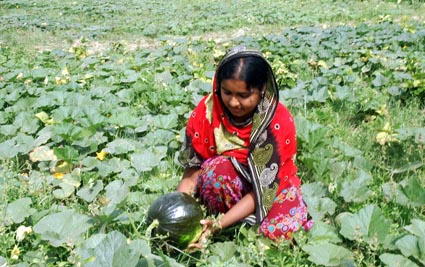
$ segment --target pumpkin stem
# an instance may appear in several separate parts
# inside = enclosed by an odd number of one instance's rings
[[[146,236],[147,240],[150,240],[152,234],[152,230],[159,226],[159,222],[158,219],[154,219],[152,222],[147,228],[145,234],[145,238]]]

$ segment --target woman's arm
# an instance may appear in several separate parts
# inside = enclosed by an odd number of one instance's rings
[[[219,222],[222,228],[223,227],[224,228],[230,226],[239,221],[254,213],[255,209],[255,199],[254,194],[255,193],[251,192],[247,194],[228,211],[222,216]]]
[[[255,193],[251,192],[247,194],[227,212],[220,218],[218,229],[216,227],[213,220],[208,219],[204,219],[199,222],[203,225],[203,232],[197,243],[190,244],[188,248],[189,250],[198,248],[200,249],[206,244],[208,236],[209,236],[213,233],[221,228],[224,228],[230,226],[239,221],[254,213],[255,209],[255,199],[254,194]]]
[[[200,170],[199,168],[186,168],[183,174],[183,177],[179,184],[177,188],[177,191],[181,192],[190,193],[188,194],[194,193],[197,181],[197,178],[199,174]]]

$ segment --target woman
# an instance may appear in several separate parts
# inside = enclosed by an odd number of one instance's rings
[[[279,102],[278,89],[272,69],[266,60],[259,52],[241,47],[236,47],[228,52],[218,65],[213,84],[213,92],[202,99],[192,113],[187,123],[185,143],[179,157],[179,161],[186,168],[177,190],[181,192],[195,193],[206,206],[211,214],[218,215],[217,223],[208,219],[200,221],[204,226],[204,235],[243,220],[251,224],[260,224],[259,231],[270,239],[290,239],[292,233],[302,227],[307,228],[312,224],[307,221],[307,209],[302,198],[299,179],[296,174],[297,168],[294,163],[296,152],[296,135],[294,121],[286,107]]]

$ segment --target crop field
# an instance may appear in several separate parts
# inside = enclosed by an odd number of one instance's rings
[[[333,266],[350,267],[359,266],[425,267],[425,3],[421,1],[341,1],[197,0],[83,1],[2,0],[0,4],[0,267],[59,266],[115,267],[174,266]],[[272,66],[280,88],[280,99],[295,117],[298,143],[297,163],[306,205],[316,225],[308,232],[299,232],[294,235],[295,245],[285,241],[277,243],[260,236],[256,226],[237,224],[215,235],[202,250],[192,251],[180,250],[147,232],[146,214],[150,204],[158,197],[175,189],[184,171],[176,159],[183,141],[186,120],[198,101],[210,91],[216,65],[227,49],[237,44],[260,49]]]

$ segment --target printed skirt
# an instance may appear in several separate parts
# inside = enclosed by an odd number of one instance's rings
[[[251,184],[237,172],[229,159],[223,156],[218,156],[209,159],[204,162],[201,167],[201,171],[197,179],[197,193],[203,203],[211,214],[216,215],[227,212],[230,209],[248,193],[252,190]],[[273,240],[283,238],[290,240],[292,233],[302,228],[306,230],[310,229],[313,223],[307,219],[307,208],[303,200],[300,189],[294,186],[291,186],[282,190],[276,194],[274,201],[266,217],[261,223],[259,230],[260,233]]]

